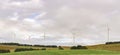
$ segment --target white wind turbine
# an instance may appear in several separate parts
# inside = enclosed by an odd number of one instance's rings
[[[45,42],[46,39],[46,33],[44,31],[43,38]]]
[[[28,36],[28,40],[30,41],[31,40],[31,36],[29,34]]]
[[[17,33],[13,32],[13,42],[15,42],[16,34]]]
[[[107,42],[111,41],[110,40],[110,29],[108,23],[107,25]]]
[[[73,39],[73,45],[77,44],[76,43],[76,33],[72,33]]]
[[[71,30],[72,38],[73,45],[76,45],[76,33],[77,35],[76,29],[73,29]]]

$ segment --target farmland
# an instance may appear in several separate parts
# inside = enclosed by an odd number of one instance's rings
[[[30,51],[22,52],[8,53],[0,54],[1,55],[119,55],[119,53],[110,51],[107,51],[103,50],[105,51],[101,50],[48,50],[42,51],[44,50],[40,51],[42,50],[38,51]]]
[[[98,45],[87,46],[86,45],[87,49],[79,49],[73,50],[75,49],[71,50],[70,47],[66,46],[62,46],[62,48],[65,50],[60,50],[57,46],[57,48],[46,47],[46,50],[40,50],[44,47],[40,47],[28,46],[23,46],[9,45],[0,45],[0,49],[6,50],[10,50],[10,53],[0,53],[0,55],[120,55],[119,51],[120,53],[120,44],[111,44],[107,45],[105,44],[102,44]],[[15,52],[15,49],[17,49],[18,48],[27,48],[40,49],[38,50],[27,51]]]
[[[99,45],[87,46],[88,49],[94,49],[99,50],[103,50],[116,51],[120,51],[120,44],[110,44],[108,45],[102,44]]]

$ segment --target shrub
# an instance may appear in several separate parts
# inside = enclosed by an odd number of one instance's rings
[[[120,41],[115,41],[117,42],[107,42],[104,44],[120,44]]]
[[[0,53],[10,53],[10,50],[0,50]]]
[[[58,47],[55,45],[47,45],[44,47],[56,48]]]
[[[31,46],[33,45],[25,44],[20,44],[17,46]]]
[[[77,46],[72,46],[71,49],[88,49],[86,48],[88,47],[79,45]]]
[[[59,50],[64,50],[60,45],[59,48],[58,46]]]
[[[41,50],[46,50],[46,48],[41,48]]]
[[[19,45],[19,43],[0,43],[2,45]]]
[[[53,48],[57,48],[57,46],[55,45],[33,45],[36,47],[48,47]]]
[[[37,50],[38,49],[26,48],[18,48],[14,51],[16,52],[27,51]]]
[[[85,46],[78,45],[77,48],[80,49],[87,49],[87,47]]]
[[[28,44],[23,44],[15,43],[0,43],[0,45],[11,45],[22,46],[33,46]]]
[[[76,46],[72,46],[71,49],[78,49]]]
[[[32,45],[35,47],[46,47],[43,45]]]

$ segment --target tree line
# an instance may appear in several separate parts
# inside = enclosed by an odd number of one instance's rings
[[[0,45],[10,45],[23,46],[27,46],[40,47],[46,47],[57,48],[57,46],[55,45],[35,45],[25,44],[13,43],[0,43]]]
[[[107,42],[104,44],[120,44],[120,41],[116,41],[114,42]]]

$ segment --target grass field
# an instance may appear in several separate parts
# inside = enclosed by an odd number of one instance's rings
[[[120,55],[120,53],[116,52],[109,51],[103,50],[41,50],[37,51],[30,51],[20,52],[10,53],[6,53],[0,54],[1,55]]]

